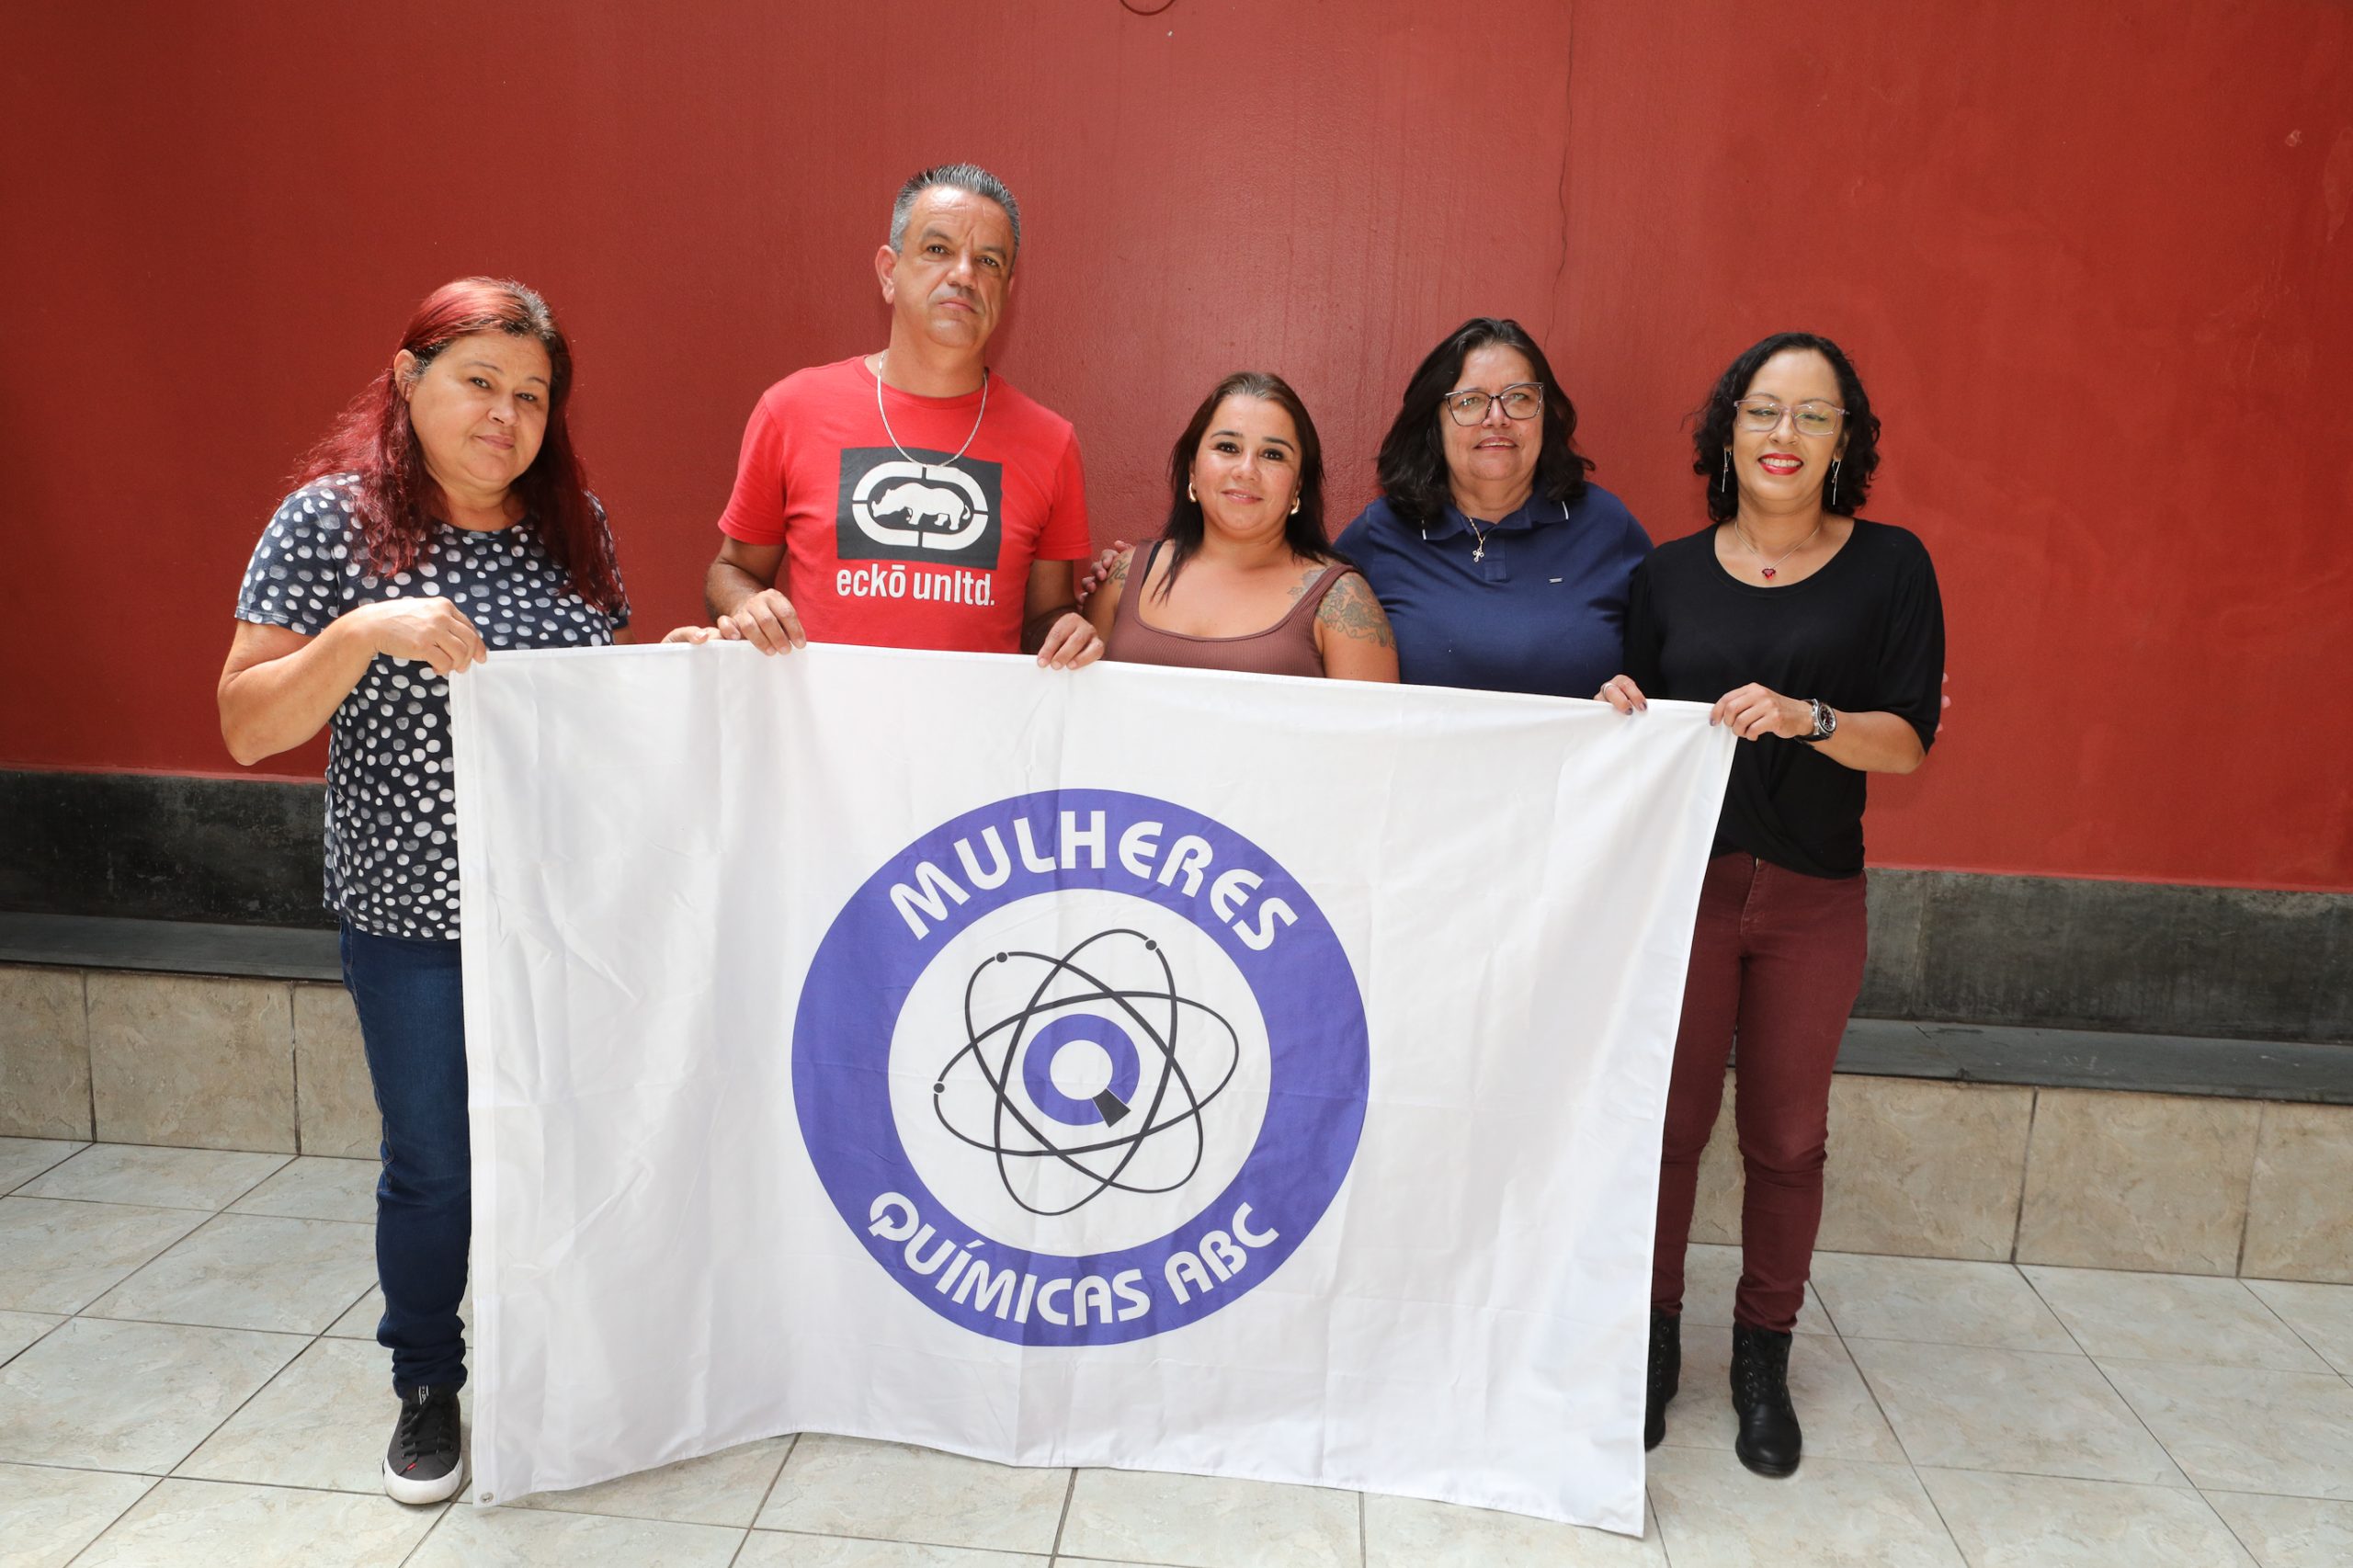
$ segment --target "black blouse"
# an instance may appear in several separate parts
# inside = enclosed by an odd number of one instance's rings
[[[1759,586],[1737,580],[1717,561],[1713,528],[1659,547],[1633,575],[1626,624],[1626,670],[1650,697],[1708,702],[1753,681],[1792,699],[1817,698],[1841,711],[1893,711],[1913,724],[1925,748],[1932,744],[1939,715],[1945,638],[1940,599],[1931,559],[1916,536],[1901,528],[1857,518],[1847,542],[1813,575],[1783,586]],[[1818,877],[1847,877],[1862,871],[1866,774],[1834,762],[1805,743],[1769,736],[1739,745],[1717,831],[1716,851],[1741,850],[1779,866]]]

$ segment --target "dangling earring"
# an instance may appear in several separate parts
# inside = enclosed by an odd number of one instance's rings
[[[1829,489],[1829,507],[1835,511],[1837,494],[1837,481],[1843,459],[1834,458],[1830,477]]]
[[[1301,500],[1296,494],[1290,507],[1290,515],[1297,515],[1301,507]]]
[[[1730,481],[1732,456],[1729,447],[1724,449],[1724,461],[1722,474],[1721,488],[1729,493],[1731,487]]]
[[[1187,494],[1188,501],[1198,504],[1198,500],[1192,482],[1188,480],[1187,487]]]

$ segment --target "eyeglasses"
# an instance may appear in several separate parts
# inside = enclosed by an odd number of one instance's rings
[[[1471,390],[1449,393],[1443,402],[1453,422],[1460,426],[1470,426],[1481,424],[1485,418],[1491,403],[1499,402],[1508,418],[1524,421],[1535,417],[1543,406],[1543,387],[1539,383],[1520,383],[1506,387],[1499,392],[1492,395],[1482,391]]]
[[[1820,400],[1807,400],[1792,406],[1768,397],[1753,397],[1737,400],[1733,404],[1741,429],[1756,433],[1769,432],[1779,427],[1786,414],[1793,415],[1797,430],[1802,435],[1825,437],[1835,432],[1847,409]]]

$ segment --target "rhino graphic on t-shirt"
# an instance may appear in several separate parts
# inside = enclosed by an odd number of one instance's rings
[[[905,481],[890,485],[870,506],[870,515],[879,522],[950,534],[960,534],[973,516],[973,509],[961,491],[915,481]]]
[[[920,449],[844,449],[836,519],[837,556],[843,560],[924,561],[990,571],[997,565],[1001,536],[1002,465]]]

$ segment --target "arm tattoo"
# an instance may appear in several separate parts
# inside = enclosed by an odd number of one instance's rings
[[[1125,584],[1128,578],[1131,562],[1133,556],[1133,551],[1122,552],[1116,558],[1104,580],[1105,584]]]
[[[1393,649],[1395,645],[1391,627],[1380,603],[1362,576],[1351,572],[1332,588],[1318,608],[1317,618],[1324,625],[1345,636],[1372,642],[1384,649]]]

